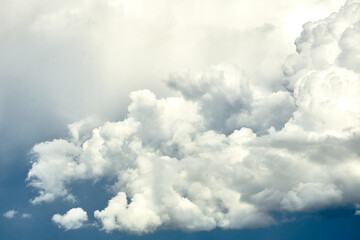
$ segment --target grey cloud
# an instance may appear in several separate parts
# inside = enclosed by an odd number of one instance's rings
[[[234,66],[229,66],[219,65],[201,73],[198,72],[194,73],[189,72],[173,74],[168,81],[168,85],[175,90],[179,90],[186,99],[197,102],[205,119],[207,127],[227,134],[231,133],[236,129],[243,127],[248,127],[252,129],[256,132],[264,131],[272,127],[278,130],[289,120],[295,108],[294,101],[289,92],[283,91],[272,92],[259,86],[254,85],[248,80],[247,76]]]
[[[328,205],[332,205],[341,202],[342,198],[342,191],[334,185],[328,185],[324,186],[323,184],[319,183],[308,183],[304,184],[300,183],[295,189],[288,192],[285,196],[281,202],[282,207],[287,210],[292,211],[299,211],[311,209],[320,209],[325,207]]]

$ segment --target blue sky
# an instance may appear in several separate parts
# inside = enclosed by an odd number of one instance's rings
[[[31,4],[16,0],[2,2],[0,32],[0,185],[0,239],[278,239],[359,239],[360,207],[360,165],[358,145],[360,141],[360,98],[359,41],[360,31],[360,4],[357,0],[305,1],[244,1],[240,0],[156,1],[99,0],[57,1],[34,0]]]

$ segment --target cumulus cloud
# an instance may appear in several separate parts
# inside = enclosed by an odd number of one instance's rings
[[[33,163],[28,175],[29,184],[39,190],[39,195],[33,199],[33,203],[50,202],[57,198],[74,199],[76,194],[71,192],[69,186],[79,180],[95,181],[102,178],[114,179],[114,184],[110,188],[113,194],[106,207],[95,211],[94,215],[106,232],[117,230],[138,233],[146,233],[165,228],[180,229],[188,231],[208,230],[218,227],[226,229],[262,227],[278,223],[271,213],[278,212],[285,214],[321,211],[328,208],[360,202],[360,195],[357,189],[360,182],[360,153],[357,147],[360,141],[360,75],[352,63],[357,60],[351,49],[358,46],[351,41],[357,38],[360,21],[360,1],[348,1],[339,11],[320,21],[306,23],[300,37],[295,41],[297,53],[289,56],[283,65],[284,78],[280,78],[276,86],[264,86],[233,65],[215,65],[203,71],[183,71],[172,73],[166,83],[179,94],[175,97],[158,97],[148,89],[131,92],[127,116],[121,121],[102,122],[92,117],[69,125],[69,138],[39,143],[33,147]],[[87,219],[86,212],[79,208],[70,210],[66,215],[54,215],[53,220],[66,229],[80,228]]]
[[[87,221],[88,221],[88,217],[86,212],[81,208],[72,208],[67,212],[63,215],[57,214],[53,215],[52,220],[59,228],[62,228],[66,230],[72,230],[82,228]]]
[[[5,217],[11,219],[15,217],[18,213],[16,210],[10,210],[6,212],[2,215]]]
[[[293,33],[288,34],[289,30],[300,31],[303,21],[326,14],[340,6],[339,0],[318,1],[314,0],[274,0],[264,8],[258,6],[263,4],[263,0],[231,0],[227,1],[217,0],[182,1],[156,0],[150,2],[146,0],[81,0],[75,1],[35,0],[31,3],[25,3],[21,0],[2,1],[0,32],[0,65],[0,109],[1,153],[5,155],[2,159],[10,159],[14,148],[49,138],[55,135],[60,136],[65,124],[91,114],[97,114],[107,119],[117,119],[126,115],[127,97],[128,93],[139,88],[148,88],[161,96],[169,96],[169,91],[162,82],[169,72],[176,69],[199,68],[221,62],[231,62],[246,68],[249,75],[264,85],[272,85],[281,75],[279,68],[287,55],[292,49]],[[300,22],[288,18],[296,15]]]
[[[198,103],[205,120],[207,128],[219,131],[228,134],[242,127],[247,127],[256,132],[264,131],[272,127],[280,130],[290,118],[295,108],[295,103],[290,93],[283,90],[273,92],[258,85],[253,85],[245,74],[234,66],[218,65],[200,73],[199,72],[193,73],[189,72],[172,74],[167,84],[172,88],[179,91],[185,99],[194,101]]]

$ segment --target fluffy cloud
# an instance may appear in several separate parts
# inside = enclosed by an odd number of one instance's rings
[[[10,210],[6,212],[2,215],[5,217],[11,219],[15,217],[18,213],[16,210]]]
[[[351,50],[357,46],[354,42],[359,31],[360,2],[349,0],[341,10],[322,20],[305,24],[301,36],[296,40],[297,54],[289,56],[283,66],[284,77],[274,85],[263,85],[245,74],[235,66],[217,65],[200,72],[183,71],[171,74],[167,82],[170,87],[179,92],[177,97],[158,97],[148,89],[131,92],[127,117],[120,121],[102,122],[92,117],[69,125],[69,138],[36,144],[33,148],[33,164],[28,175],[28,183],[39,190],[39,195],[33,199],[32,203],[49,202],[57,198],[74,200],[76,193],[70,192],[69,185],[78,180],[88,180],[95,181],[102,178],[111,178],[115,183],[110,187],[113,195],[104,209],[95,211],[94,215],[105,231],[117,230],[138,233],[147,233],[162,228],[174,228],[188,231],[209,230],[217,227],[226,228],[242,228],[261,227],[278,223],[271,214],[275,211],[283,213],[312,212],[360,201],[360,195],[357,190],[360,180],[360,163],[358,145],[360,141],[360,83],[360,74],[352,64],[356,57]],[[53,220],[62,224],[65,229],[71,229],[64,223],[75,221],[81,226],[87,219],[86,213],[78,209],[77,213],[83,217],[80,224],[70,216],[73,209],[63,216],[55,215]]]
[[[60,228],[64,228],[65,230],[69,230],[78,229],[84,226],[84,224],[88,221],[88,217],[86,212],[81,208],[73,208],[64,214],[65,215],[56,214],[52,217],[52,221],[60,227]]]
[[[170,96],[169,91],[162,82],[169,72],[177,69],[198,68],[221,62],[231,62],[246,68],[249,75],[263,85],[273,85],[281,75],[280,67],[284,59],[292,50],[293,30],[300,31],[302,22],[325,14],[340,6],[341,1],[337,0],[320,1],[314,0],[274,0],[264,8],[259,6],[263,4],[263,0],[231,0],[227,1],[217,0],[180,1],[156,0],[150,2],[146,0],[79,0],[75,1],[35,0],[31,3],[25,3],[21,0],[2,1],[0,32],[0,65],[0,109],[1,153],[4,159],[11,159],[13,148],[51,138],[55,135],[60,136],[67,123],[91,114],[97,114],[107,119],[115,119],[125,116],[128,102],[127,94],[139,88],[148,88],[161,96]]]
[[[219,65],[213,67],[208,70],[201,73],[193,73],[189,72],[172,74],[167,84],[172,88],[181,92],[185,99],[197,102],[201,109],[201,113],[205,119],[207,128],[219,131],[227,134],[231,133],[236,129],[243,127],[251,128],[255,133],[265,131],[271,127],[274,127],[279,130],[290,118],[295,108],[294,100],[289,92],[282,90],[273,92],[256,85],[251,84],[246,75],[234,66]]]

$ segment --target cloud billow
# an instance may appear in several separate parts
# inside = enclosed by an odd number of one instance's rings
[[[181,229],[188,231],[209,230],[218,227],[226,229],[262,227],[278,223],[270,212],[295,213],[320,211],[330,207],[359,202],[360,165],[359,152],[356,147],[360,139],[360,75],[354,64],[358,59],[352,50],[358,51],[351,39],[357,39],[360,31],[360,2],[349,0],[341,10],[322,20],[305,24],[301,36],[296,40],[297,54],[289,56],[283,66],[285,79],[283,83],[288,88],[274,91],[253,82],[237,67],[226,65],[217,65],[200,72],[183,72],[171,74],[167,85],[181,93],[178,97],[158,98],[148,90],[139,90],[131,93],[127,116],[123,121],[102,123],[92,117],[69,125],[69,138],[40,143],[33,147],[34,161],[28,175],[28,183],[39,190],[39,195],[33,199],[32,203],[49,202],[57,198],[76,199],[76,193],[71,193],[67,185],[80,179],[97,180],[103,178],[110,178],[116,181],[111,187],[114,195],[105,208],[94,212],[95,218],[101,223],[102,229],[109,232],[116,230],[138,233],[148,233],[161,228]]]
[[[63,228],[66,230],[71,230],[78,229],[84,227],[88,219],[87,213],[81,208],[74,208],[72,209],[71,209],[63,215],[57,214],[53,215],[52,220],[54,223],[58,225],[58,227]]]

